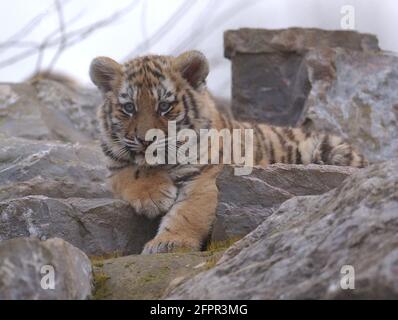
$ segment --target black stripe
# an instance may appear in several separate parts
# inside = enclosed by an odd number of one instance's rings
[[[327,135],[325,135],[322,141],[320,149],[322,163],[327,164],[329,161],[330,154],[332,150],[332,148],[329,142],[329,136]]]
[[[361,154],[359,155],[361,160],[360,161],[360,167],[363,167],[361,168],[365,167],[365,159],[363,155]]]
[[[200,116],[199,112],[198,107],[195,100],[193,95],[191,91],[189,90],[186,91],[189,98],[189,101],[192,106],[192,107],[194,114],[195,118],[199,118]]]
[[[301,153],[297,144],[296,153],[296,164],[302,164]]]
[[[287,148],[287,163],[292,164],[293,162],[292,155],[293,157],[293,148],[290,144]]]
[[[270,155],[270,164],[274,164],[275,162],[275,158],[274,147],[272,141],[272,139],[269,139],[269,147],[270,151],[269,149]]]
[[[142,70],[140,69],[137,70],[129,74],[128,79],[129,80],[131,81],[132,80],[137,77],[137,76],[142,75]]]
[[[174,181],[174,183],[179,184],[192,181],[200,175],[201,175],[202,171],[204,170],[205,166],[203,166],[198,171],[184,175],[185,176],[177,177]]]
[[[292,155],[290,156],[292,157],[291,162],[290,161],[288,162],[294,164],[293,163],[293,153],[294,153],[296,154],[294,163],[298,164],[302,164],[301,154],[299,148],[299,141],[297,141],[292,128],[284,128],[283,130],[286,136],[291,142],[295,144],[296,149],[295,152],[291,151]]]
[[[122,166],[107,166],[107,169],[110,171],[117,171],[122,170],[130,166],[128,165],[124,165]]]
[[[155,68],[155,69],[160,70],[162,70],[162,66],[159,66],[161,65],[157,63],[157,62],[153,60],[151,61],[153,65]]]
[[[165,227],[164,230],[165,231],[172,234],[177,234],[175,232],[171,231],[172,230],[167,227]]]
[[[165,77],[160,71],[153,69],[149,67],[147,69],[149,72],[150,73],[157,78],[161,80],[164,80],[165,78]]]
[[[257,124],[255,124],[255,128],[258,132],[260,136],[261,149],[263,154],[263,159],[265,155],[268,159],[269,157],[269,151],[266,142],[267,140],[265,136],[263,131],[261,129]]]
[[[352,147],[349,147],[349,153],[345,154],[344,157],[347,160],[347,164],[351,165],[351,164],[353,160],[353,151]]]
[[[271,129],[274,134],[276,134],[280,143],[282,148],[284,148],[286,143],[286,141],[283,136],[279,133],[275,127],[271,126]]]
[[[256,123],[254,126],[254,129],[256,133],[255,137],[256,141],[256,145],[257,149],[255,155],[255,161],[257,165],[263,158],[265,152],[263,143],[262,139],[264,139],[264,137],[260,129]]]
[[[185,222],[186,221],[190,224],[191,224],[190,220],[183,214],[180,215],[184,218]]]
[[[183,95],[182,98],[184,109],[185,115],[183,120],[182,121],[183,124],[185,125],[192,126],[192,125],[189,118],[189,106],[188,104],[186,95]]]

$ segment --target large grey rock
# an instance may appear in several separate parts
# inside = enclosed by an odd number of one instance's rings
[[[104,156],[96,145],[67,144],[51,141],[34,141],[17,138],[0,138],[0,200],[31,195],[44,195],[49,197],[62,198],[76,197],[87,198],[100,198],[111,197],[111,193],[106,184],[107,173]]]
[[[32,139],[44,139],[48,137],[53,137],[50,130],[42,117],[40,100],[38,100],[36,91],[34,87],[28,84],[0,84],[0,134],[9,137],[14,136]]]
[[[33,236],[43,240],[54,237],[59,237],[69,242],[89,255],[103,255],[116,253],[125,255],[129,254],[140,253],[145,243],[155,235],[159,220],[150,220],[142,216],[137,215],[129,204],[121,200],[107,199],[87,199],[79,198],[57,199],[40,196],[29,196],[22,198],[8,200],[0,202],[0,241],[21,237]]]
[[[102,153],[96,145],[63,143],[52,141],[38,141],[16,138],[0,139],[0,225],[0,241],[20,237],[33,236],[42,239],[57,237],[64,239],[90,255],[101,255],[118,252],[120,254],[140,253],[144,244],[155,235],[159,221],[147,219],[137,215],[128,203],[113,199],[106,182],[107,171]]]
[[[94,139],[98,139],[98,134],[97,121],[95,115],[97,107],[100,102],[100,96],[96,91],[88,89],[80,88],[76,90],[57,82],[45,80],[41,80],[34,85],[26,83],[20,84],[0,84],[0,135],[8,137],[19,137],[38,140],[58,140],[70,142],[88,142]]]
[[[52,131],[54,135],[60,139],[66,141],[86,142],[95,139],[99,139],[99,129],[96,114],[97,108],[103,100],[98,90],[81,87],[74,88],[55,81],[43,80],[35,83],[38,98],[43,105],[42,114],[47,124]]]
[[[392,160],[366,168],[346,179],[341,186],[323,195],[294,197],[283,204],[278,211],[270,216],[254,231],[228,250],[214,269],[200,274],[175,289],[168,297],[175,299],[332,299],[349,298],[378,299],[383,298],[398,299],[398,160]],[[340,284],[343,279],[342,266],[351,265],[355,272],[355,290],[343,290]]]
[[[40,300],[49,299],[53,300],[78,299],[87,299],[91,297],[92,285],[92,270],[90,261],[86,255],[78,249],[61,239],[52,239],[42,242],[36,239],[23,238],[0,242],[0,300]],[[50,282],[54,280],[53,284]]]
[[[340,48],[332,49],[313,50],[306,55],[306,64],[308,72],[308,77],[311,89],[305,103],[304,111],[299,123],[316,130],[322,130],[338,134],[355,146],[371,161],[377,161],[391,159],[397,157],[398,151],[398,57],[385,53],[349,51]]]
[[[232,30],[225,32],[224,38],[225,56],[232,60],[232,111],[237,119],[267,122],[276,125],[296,125],[302,113],[306,99],[311,89],[308,79],[308,72],[304,59],[307,52],[315,48],[346,48],[353,51],[379,51],[377,38],[373,35],[363,34],[352,31],[329,31],[317,29],[290,28],[281,30],[249,29]]]
[[[219,190],[218,202],[215,221],[212,234],[212,239],[218,241],[243,237],[253,230],[269,216],[276,211],[283,202],[295,196],[306,195],[316,195],[324,193],[338,186],[349,176],[359,170],[351,167],[346,167],[311,165],[294,165],[276,164],[264,168],[256,167],[250,175],[244,176],[235,176],[233,167],[225,166],[217,179],[217,186]]]

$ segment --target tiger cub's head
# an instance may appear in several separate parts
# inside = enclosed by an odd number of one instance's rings
[[[99,111],[99,117],[103,133],[102,142],[102,147],[106,155],[115,161],[143,164],[145,151],[151,143],[167,143],[167,138],[162,141],[146,141],[145,137],[148,130],[153,129],[160,129],[167,135],[169,121],[175,121],[177,130],[186,129],[192,129],[196,131],[210,126],[209,122],[202,113],[203,98],[207,93],[205,86],[205,81],[209,71],[208,61],[203,54],[197,51],[189,51],[177,57],[165,56],[146,56],[137,58],[122,65],[107,57],[99,57],[93,60],[90,69],[90,76],[93,82],[103,94],[104,102]]]

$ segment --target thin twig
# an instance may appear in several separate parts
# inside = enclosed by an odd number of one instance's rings
[[[125,7],[116,11],[107,17],[92,24],[72,31],[67,32],[63,35],[59,35],[59,29],[48,36],[45,39],[38,47],[30,48],[10,58],[0,61],[0,69],[12,65],[32,56],[32,55],[39,54],[41,50],[52,48],[59,45],[63,38],[66,39],[64,45],[64,49],[68,48],[84,40],[95,32],[112,24],[128,14],[136,7],[140,0],[135,0]]]
[[[191,0],[186,0],[169,18],[163,26],[158,29],[150,38],[145,40],[141,43],[132,51],[126,56],[124,60],[128,60],[128,59],[141,53],[145,50],[146,43],[156,43],[168,33],[172,30],[173,25],[180,19],[182,15],[189,11],[196,2]]]
[[[61,39],[57,50],[50,63],[48,67],[48,71],[51,71],[55,65],[63,51],[64,51],[67,39],[65,35],[66,33],[66,28],[64,18],[63,8],[60,2],[60,0],[55,0],[57,12],[58,14],[59,27],[59,31],[61,35]]]

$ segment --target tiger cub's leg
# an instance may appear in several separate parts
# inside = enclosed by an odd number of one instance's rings
[[[177,196],[177,188],[174,183],[170,178],[167,172],[154,168],[150,169],[146,168],[128,167],[113,174],[111,178],[112,188],[115,196],[129,202],[138,214],[142,214],[150,218],[154,218],[167,213],[174,203]]]
[[[160,225],[158,232],[155,238],[147,243],[143,250],[143,254],[164,253],[173,251],[179,248],[187,248],[191,250],[200,250],[203,242],[207,237],[214,219],[217,202],[218,191],[215,183],[217,174],[220,170],[220,166],[212,166],[203,170],[201,174],[194,180],[185,185],[179,190],[179,194],[175,204],[163,218]]]

